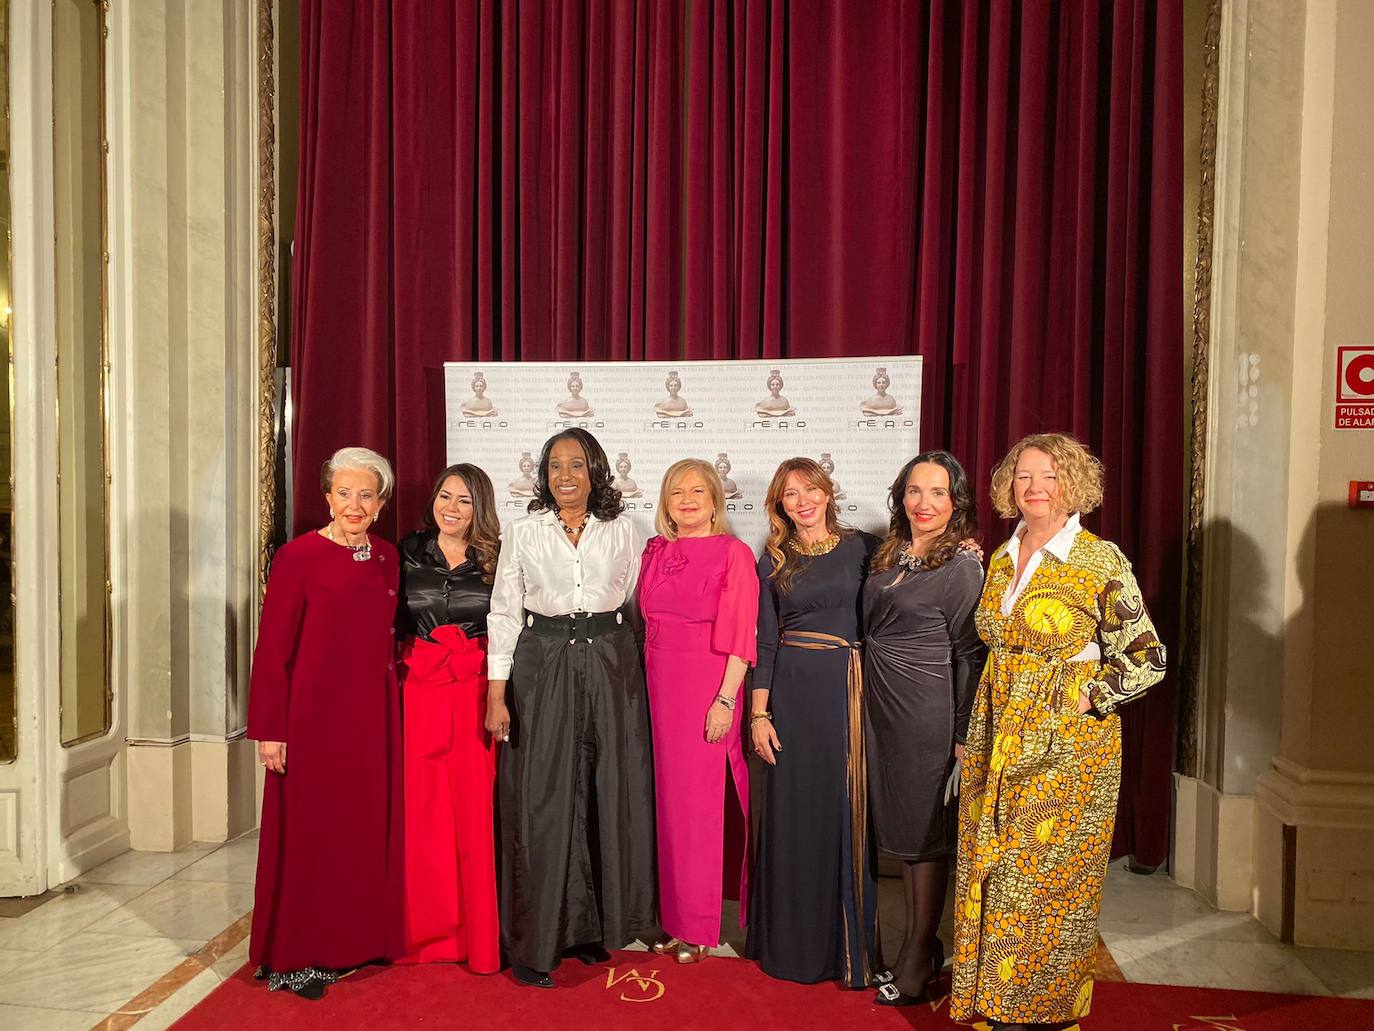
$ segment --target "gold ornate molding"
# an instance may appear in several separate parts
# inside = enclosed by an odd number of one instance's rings
[[[1198,772],[1198,714],[1200,682],[1204,565],[1203,523],[1205,502],[1212,267],[1219,84],[1219,42],[1223,0],[1209,0],[1204,38],[1200,147],[1200,162],[1192,316],[1191,434],[1189,511],[1186,541],[1184,636],[1181,660],[1178,771],[1195,777]]]
[[[257,0],[257,154],[259,187],[257,217],[258,245],[258,373],[259,377],[258,448],[259,511],[258,516],[258,597],[261,604],[271,557],[275,512],[276,407],[277,335],[276,142],[276,108],[274,0]]]

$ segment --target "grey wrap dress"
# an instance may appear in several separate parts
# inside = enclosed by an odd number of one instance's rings
[[[870,805],[877,849],[913,862],[951,855],[955,844],[955,806],[945,805],[945,786],[953,766],[953,744],[963,742],[985,654],[973,619],[983,582],[982,564],[973,553],[960,552],[936,569],[904,570],[899,566],[868,576],[863,592],[864,648],[864,723]]]

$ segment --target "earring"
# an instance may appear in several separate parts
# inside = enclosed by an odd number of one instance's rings
[[[710,524],[714,524],[716,520],[716,513],[713,511],[710,516]]]

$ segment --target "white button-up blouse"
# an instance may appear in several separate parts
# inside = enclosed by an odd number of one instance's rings
[[[607,612],[615,610],[633,597],[640,571],[641,547],[628,514],[606,521],[590,517],[578,546],[574,547],[552,511],[540,511],[513,521],[505,529],[492,592],[488,626],[488,677],[493,680],[509,679],[514,652],[526,611],[553,617],[578,612]]]

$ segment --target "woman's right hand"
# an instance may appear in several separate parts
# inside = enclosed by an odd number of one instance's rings
[[[284,774],[286,770],[286,743],[275,741],[259,741],[258,746],[258,751],[260,762],[269,772]]]
[[[751,733],[755,752],[766,762],[771,765],[776,765],[776,759],[775,752],[781,750],[781,745],[771,720],[766,718],[762,718],[751,721]]]
[[[499,693],[489,690],[487,698],[484,724],[486,731],[492,735],[495,740],[504,742],[509,741],[510,715],[509,710],[504,700],[504,682],[501,682]]]

